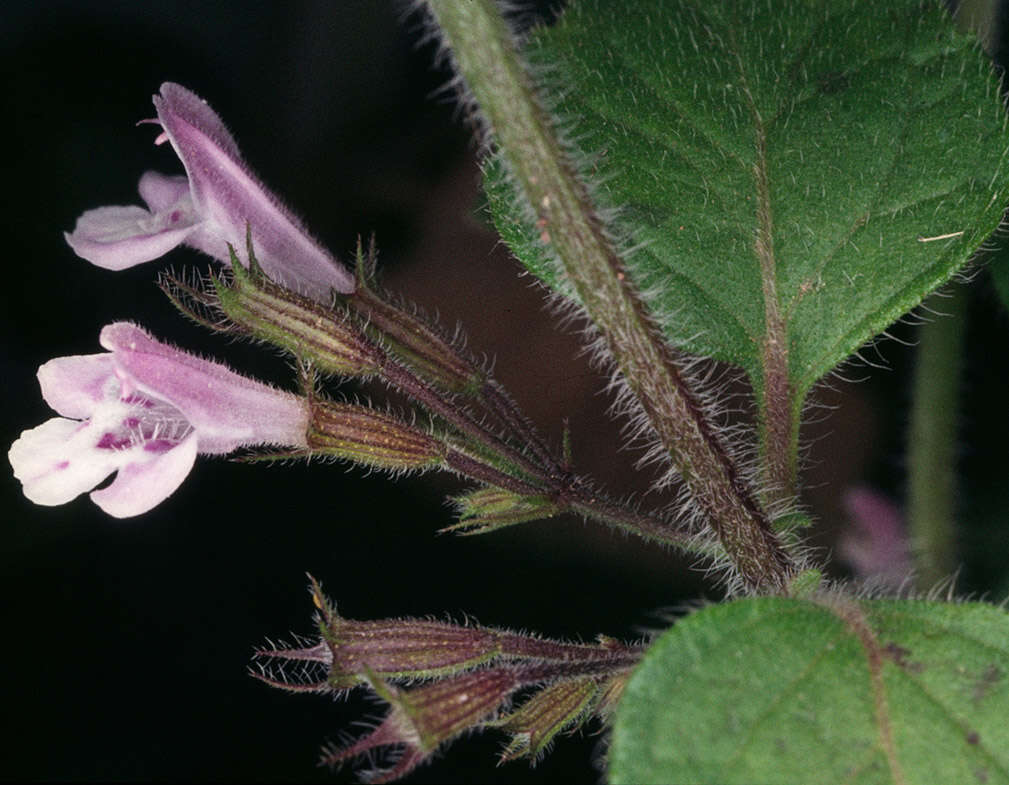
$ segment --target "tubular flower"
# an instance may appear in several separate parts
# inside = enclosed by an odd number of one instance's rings
[[[103,268],[119,270],[160,257],[181,243],[193,247],[224,263],[229,263],[228,244],[242,248],[249,226],[262,267],[272,279],[323,302],[328,300],[332,289],[346,294],[355,291],[354,277],[309,235],[306,229],[253,174],[242,159],[236,143],[216,113],[203,100],[182,86],[167,81],[153,98],[159,124],[164,128],[156,143],[169,141],[186,169],[186,177],[147,172],[141,177],[138,189],[147,206],[110,206],[89,210],[79,217],[73,232],[64,235],[76,254]]]
[[[9,459],[28,499],[40,505],[58,505],[68,502],[118,471],[115,480],[107,487],[90,493],[92,500],[107,513],[119,518],[139,515],[153,508],[177,489],[191,469],[197,454],[225,454],[244,446],[267,444],[304,447],[309,414],[306,400],[239,375],[219,363],[208,361],[156,341],[138,326],[120,322],[104,327],[99,342],[109,353],[55,358],[40,367],[38,375],[44,400],[61,415],[21,434],[8,451]]]
[[[376,693],[390,704],[390,711],[382,723],[366,736],[347,747],[324,749],[321,764],[333,766],[383,747],[398,747],[392,766],[388,769],[367,772],[369,782],[389,782],[401,778],[426,761],[444,743],[479,725],[495,713],[522,684],[516,672],[506,667],[475,670],[406,691],[386,683],[371,673],[370,680]]]

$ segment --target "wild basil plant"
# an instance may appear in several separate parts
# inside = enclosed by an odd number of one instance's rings
[[[220,117],[189,89],[167,82],[153,99],[161,141],[172,144],[186,175],[143,174],[138,189],[146,206],[102,207],[85,212],[65,239],[80,257],[113,271],[160,258],[180,244],[195,247],[219,263],[207,274],[161,274],[160,287],[183,313],[214,332],[250,339],[291,356],[297,377],[285,392],[161,342],[139,326],[119,322],[100,329],[101,354],[54,358],[38,371],[43,396],[59,416],[21,434],[8,456],[29,500],[44,505],[66,504],[85,491],[109,515],[130,518],[166,503],[204,453],[260,460],[333,458],[390,473],[448,471],[470,482],[441,530],[471,536],[569,514],[690,555],[725,598],[686,615],[652,639],[574,643],[497,628],[410,618],[359,621],[341,616],[314,577],[315,634],[257,650],[253,675],[278,689],[332,695],[368,690],[389,708],[373,729],[322,752],[323,763],[361,762],[365,779],[387,782],[408,774],[457,737],[478,728],[505,734],[502,760],[540,758],[561,733],[602,724],[609,736],[604,768],[610,782],[1009,782],[1009,616],[994,604],[921,598],[957,568],[952,525],[957,319],[936,318],[923,335],[910,427],[908,503],[904,511],[867,489],[848,493],[854,531],[846,552],[863,582],[831,579],[825,555],[805,546],[811,519],[800,503],[801,421],[819,383],[937,290],[952,292],[948,310],[962,312],[962,281],[987,261],[1009,199],[1009,133],[999,77],[981,48],[935,0],[872,5],[846,0],[572,2],[556,24],[518,38],[494,0],[425,0],[422,11],[458,76],[456,86],[482,148],[485,190],[495,227],[519,261],[551,291],[558,312],[578,323],[593,356],[610,374],[613,411],[654,482],[645,500],[620,500],[580,470],[565,428],[542,434],[482,362],[378,282],[377,239],[361,242],[345,262],[324,249],[251,171]],[[333,397],[333,384],[345,379],[376,380],[412,405],[408,411]],[[711,378],[714,362],[737,369],[751,393],[751,415],[727,424],[725,390]]]

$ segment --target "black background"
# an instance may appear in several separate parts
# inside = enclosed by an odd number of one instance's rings
[[[138,202],[135,183],[145,169],[181,172],[170,149],[152,146],[155,128],[133,124],[154,114],[149,97],[165,79],[180,82],[207,99],[231,128],[252,168],[306,220],[320,240],[346,259],[358,233],[377,233],[385,282],[452,326],[462,321],[473,349],[495,359],[496,373],[553,441],[559,440],[561,417],[571,417],[576,462],[617,494],[645,490],[649,476],[633,472],[634,453],[617,451],[619,428],[605,417],[604,380],[579,353],[578,337],[556,328],[543,298],[483,223],[474,143],[420,28],[399,2],[283,2],[11,3],[0,22],[5,209],[2,271],[4,408],[0,443],[52,416],[38,392],[35,369],[50,357],[97,352],[100,327],[121,318],[139,322],[159,337],[227,360],[239,370],[291,387],[291,368],[274,354],[207,334],[181,319],[153,285],[158,268],[208,265],[198,254],[180,249],[165,260],[112,274],[75,258],[61,237],[85,208]],[[559,520],[474,539],[435,535],[451,518],[444,497],[463,486],[432,475],[397,481],[334,465],[263,466],[202,459],[178,492],[148,515],[120,522],[104,515],[84,497],[58,508],[33,507],[9,472],[0,472],[4,514],[0,544],[4,674],[0,696],[8,721],[0,774],[5,779],[347,781],[353,774],[314,768],[320,743],[347,737],[355,721],[382,716],[375,703],[281,694],[245,673],[254,645],[312,628],[305,572],[315,574],[346,616],[364,618],[410,615],[463,618],[569,638],[637,637],[676,605],[718,593],[676,558],[574,520]],[[894,371],[856,373],[869,381],[819,391],[817,399],[838,409],[806,431],[811,447],[807,502],[819,521],[812,542],[830,549],[844,520],[837,501],[843,488],[864,480],[899,497],[910,351],[893,342],[880,349]],[[961,463],[973,479],[963,488],[962,590],[1005,596],[1005,443],[1004,392],[1006,322],[982,275],[974,295]],[[501,737],[466,738],[408,780],[415,782],[596,781],[599,736],[565,737],[538,767],[494,765]]]

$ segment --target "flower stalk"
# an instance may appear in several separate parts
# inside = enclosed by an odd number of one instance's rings
[[[343,299],[363,321],[364,329],[394,351],[398,359],[418,372],[425,380],[439,388],[475,399],[522,443],[528,446],[535,457],[551,474],[559,476],[567,473],[567,467],[558,459],[534,426],[523,414],[504,389],[480,366],[441,335],[439,331],[419,317],[394,304],[376,285],[373,272],[376,259],[376,248],[372,240],[366,255],[359,242],[357,252],[357,285],[354,292]]]
[[[642,514],[609,501],[567,468],[568,458],[555,456],[541,440],[539,450],[548,452],[548,461],[539,460],[539,451],[526,452],[516,447],[536,431],[503,390],[420,320],[374,294],[360,271],[357,293],[329,307],[272,282],[259,265],[251,241],[247,238],[248,267],[231,251],[231,276],[211,275],[209,288],[190,285],[171,276],[162,277],[162,289],[183,312],[212,329],[249,334],[285,349],[312,368],[339,375],[362,378],[374,375],[414,400],[441,425],[437,459],[433,443],[424,443],[420,454],[385,454],[397,465],[364,460],[367,465],[390,469],[441,467],[509,493],[518,500],[511,514],[466,522],[473,533],[490,531],[508,525],[569,512],[707,557],[716,552],[658,517]],[[438,385],[444,378],[475,380],[480,400],[491,400],[504,421],[521,424],[518,433],[508,428],[504,435],[459,401],[458,384]],[[347,448],[335,421],[328,421],[336,441],[326,446],[322,434],[312,438],[320,453],[336,455]],[[357,460],[381,449],[370,434],[355,434],[357,455],[341,455]],[[383,415],[383,422],[403,437],[412,427]],[[382,303],[363,313],[357,309],[360,302]],[[410,343],[404,359],[394,352],[404,343]],[[379,324],[392,324],[392,339]],[[433,368],[451,370],[421,375]],[[320,416],[329,417],[324,403]]]

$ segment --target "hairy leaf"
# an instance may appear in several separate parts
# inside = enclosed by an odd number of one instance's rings
[[[1007,199],[1005,116],[991,65],[972,37],[959,33],[938,0],[867,4],[854,0],[763,0],[759,2],[701,2],[697,0],[578,0],[555,26],[533,34],[526,51],[549,85],[557,84],[554,107],[601,205],[618,210],[611,226],[629,249],[629,266],[670,338],[682,348],[742,366],[762,396],[766,374],[785,368],[794,418],[806,392],[821,377],[917,304],[958,270],[998,224]],[[569,295],[543,249],[550,236],[523,214],[498,163],[488,167],[487,189],[498,229],[528,269]]]
[[[707,608],[677,623],[650,648],[628,684],[617,714],[609,762],[609,780],[614,783],[782,783],[1004,783],[1009,782],[1009,616],[1004,609],[978,603],[958,604],[918,601],[813,602],[762,597]]]

